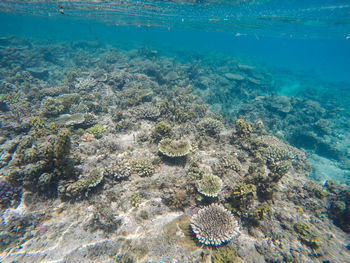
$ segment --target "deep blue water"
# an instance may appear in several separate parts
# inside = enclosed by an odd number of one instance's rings
[[[0,13],[0,36],[14,35],[53,41],[99,40],[104,43],[130,48],[134,47],[147,46],[160,50],[166,53],[173,50],[190,52],[202,52],[215,51],[230,55],[247,57],[271,66],[288,69],[294,71],[302,71],[312,73],[326,80],[350,82],[350,26],[345,27],[344,31],[334,37],[326,31],[328,26],[324,26],[323,31],[318,37],[314,35],[310,28],[302,28],[298,35],[292,33],[296,30],[288,23],[285,28],[279,27],[274,36],[270,34],[271,28],[258,28],[255,32],[250,29],[248,33],[239,33],[247,31],[247,28],[235,28],[231,31],[226,29],[222,32],[218,31],[193,28],[187,23],[181,29],[179,26],[173,27],[121,25],[115,23],[98,21],[95,17],[88,18],[68,14],[57,15],[54,10],[45,15],[33,16],[26,14],[12,14]],[[299,34],[304,31],[304,34]]]

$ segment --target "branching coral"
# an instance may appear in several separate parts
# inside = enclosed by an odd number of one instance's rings
[[[151,162],[148,161],[144,159],[143,159],[135,162],[133,169],[137,175],[141,176],[142,177],[148,176],[152,176],[154,172],[155,169]]]
[[[246,122],[242,119],[238,119],[235,124],[236,128],[236,132],[238,136],[238,137],[247,139],[251,137],[253,130],[252,124],[248,122]]]
[[[222,122],[218,120],[210,118],[206,118],[201,121],[200,121],[198,125],[200,130],[203,134],[207,134],[207,135],[215,137],[216,136],[221,132],[224,127]]]
[[[229,241],[233,238],[239,233],[238,222],[233,216],[230,212],[220,205],[216,204],[212,204],[198,211],[199,212],[191,218],[191,227],[197,238],[200,243],[207,245],[218,246],[224,243]]]
[[[172,127],[163,121],[157,123],[152,131],[152,137],[157,141],[158,141],[165,137],[169,137],[171,129],[171,128]]]
[[[102,125],[98,124],[94,125],[94,126],[87,129],[86,132],[90,134],[94,135],[95,139],[96,137],[97,139],[102,137],[102,135],[105,130],[105,129]]]

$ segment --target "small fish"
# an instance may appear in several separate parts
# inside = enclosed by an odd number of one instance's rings
[[[57,5],[58,9],[58,10],[60,14],[64,14],[64,9],[62,5],[60,4]]]

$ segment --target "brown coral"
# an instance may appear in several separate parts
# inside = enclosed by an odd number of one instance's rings
[[[191,218],[191,227],[197,238],[200,243],[207,245],[218,246],[224,243],[229,241],[233,238],[239,233],[238,222],[229,211],[222,206],[217,204],[212,204],[198,211],[199,212]]]

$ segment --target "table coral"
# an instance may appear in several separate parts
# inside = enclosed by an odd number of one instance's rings
[[[164,155],[168,157],[181,157],[185,156],[189,153],[191,149],[191,145],[189,141],[185,140],[180,140],[178,141],[170,139],[164,139],[159,142],[158,147],[159,151]]]
[[[229,241],[233,238],[239,233],[238,222],[233,216],[230,212],[220,205],[216,204],[213,204],[202,209],[195,215],[191,219],[191,227],[197,238],[200,243],[207,245],[218,246],[224,243]]]

